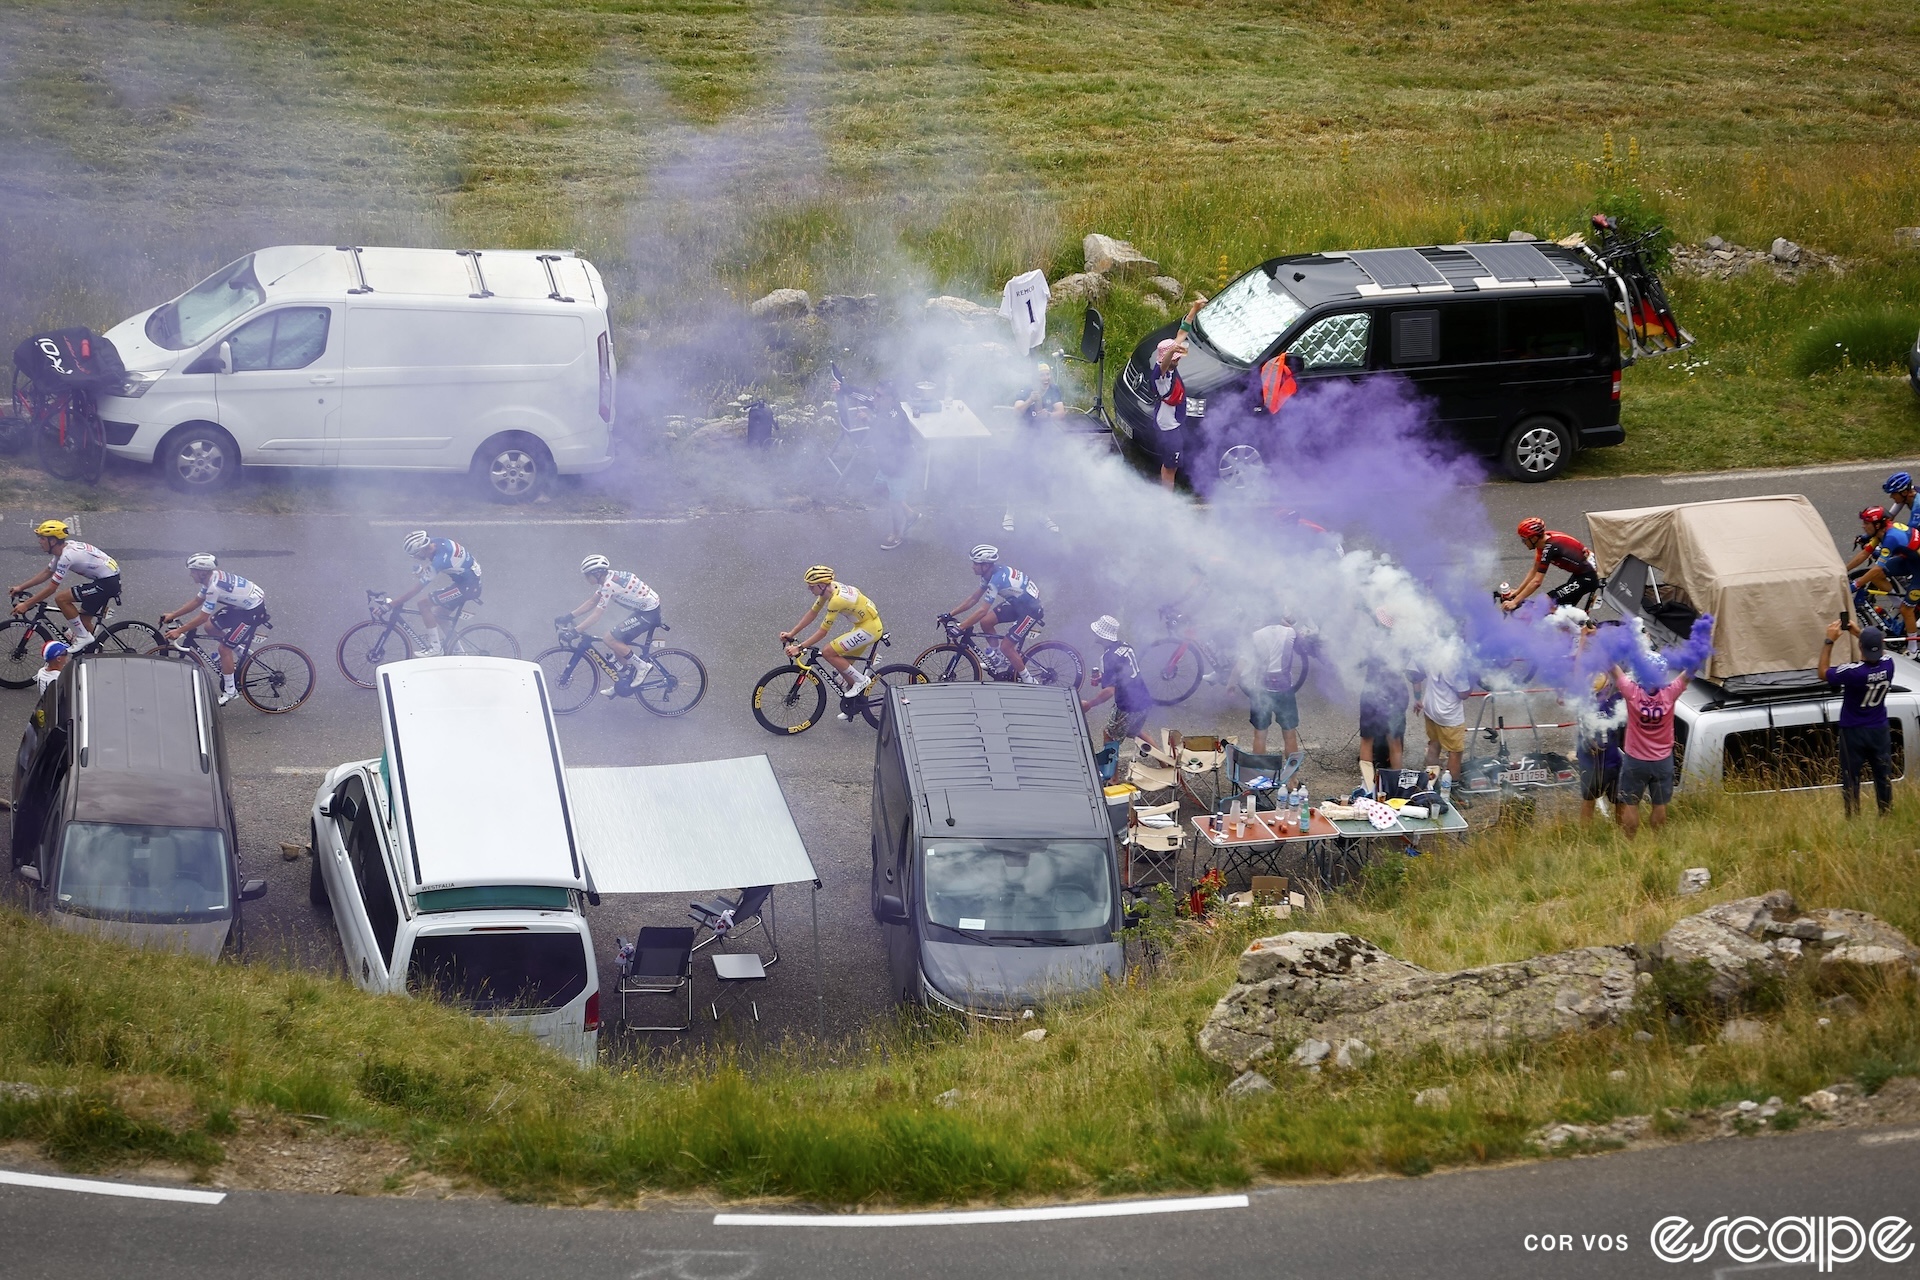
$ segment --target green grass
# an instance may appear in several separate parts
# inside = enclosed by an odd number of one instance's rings
[[[1794,982],[1769,994],[1764,1013],[1780,1030],[1757,1048],[1719,1046],[1710,1017],[1674,1026],[1649,1007],[1644,1044],[1625,1027],[1481,1057],[1383,1055],[1363,1071],[1315,1076],[1275,1066],[1275,1095],[1232,1103],[1221,1094],[1229,1073],[1196,1052],[1194,1034],[1227,984],[1250,925],[1189,931],[1155,973],[1043,1019],[1050,1036],[1033,1045],[1012,1029],[901,1021],[842,1045],[793,1043],[748,1059],[727,1048],[607,1071],[579,1071],[522,1039],[429,1004],[363,996],[337,980],[271,968],[144,957],[0,914],[0,1078],[47,1086],[40,1100],[0,1100],[0,1138],[28,1139],[75,1167],[160,1158],[211,1173],[238,1115],[322,1116],[321,1128],[403,1143],[418,1167],[520,1199],[625,1201],[640,1191],[672,1191],[852,1204],[955,1202],[1229,1187],[1264,1178],[1420,1171],[1527,1155],[1526,1134],[1552,1120],[1587,1122],[1778,1095],[1791,1099],[1850,1074],[1868,1088],[1920,1069],[1920,1007],[1911,988],[1861,992],[1865,1011],[1818,1028],[1817,990]],[[1431,968],[1463,966],[1600,942],[1651,942],[1671,921],[1714,900],[1787,886],[1806,904],[1858,907],[1920,932],[1920,897],[1905,850],[1920,844],[1920,815],[1909,805],[1887,823],[1842,823],[1833,796],[1684,804],[1661,838],[1629,845],[1603,830],[1493,828],[1456,849],[1416,861],[1396,860],[1298,927],[1355,931]],[[1707,899],[1672,896],[1680,869],[1710,866],[1716,886]],[[1414,1091],[1448,1085],[1450,1108],[1414,1109]]]

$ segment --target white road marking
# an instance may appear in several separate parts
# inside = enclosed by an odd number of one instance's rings
[[[1858,1140],[1860,1146],[1875,1146],[1920,1141],[1920,1129],[1909,1129],[1865,1135]]]
[[[1248,1207],[1248,1197],[1242,1194],[1145,1201],[1110,1202],[1023,1209],[883,1214],[816,1215],[802,1214],[715,1214],[714,1226],[884,1227],[909,1226],[978,1225],[1191,1212]]]
[[[0,1184],[112,1196],[212,1205],[222,1203],[227,1193],[40,1175],[0,1170]]]
[[[1689,485],[1753,479],[1772,479],[1877,472],[1899,463],[1876,463],[1827,465],[1799,468],[1741,470],[1667,477],[1661,479],[1660,483],[1665,486]]]
[[[474,528],[478,527],[674,525],[687,523],[692,517],[664,517],[660,518],[561,518],[516,520],[506,519],[450,519],[431,521],[437,527]],[[418,528],[423,521],[369,520],[368,526],[378,528]]]
[[[329,771],[329,767],[321,766],[275,766],[272,771],[277,776],[294,776],[323,775]]]

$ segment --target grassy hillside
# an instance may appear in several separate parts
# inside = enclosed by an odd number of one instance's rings
[[[0,1139],[27,1139],[74,1168],[161,1157],[217,1177],[224,1146],[242,1126],[303,1116],[307,1137],[396,1143],[418,1169],[522,1198],[624,1200],[643,1190],[673,1190],[836,1203],[923,1202],[1234,1186],[1262,1177],[1423,1170],[1527,1155],[1526,1134],[1550,1120],[1589,1122],[1779,1095],[1790,1100],[1849,1075],[1872,1091],[1893,1075],[1920,1073],[1920,1007],[1911,988],[1863,993],[1864,1011],[1848,1018],[1817,1006],[1815,992],[1791,985],[1761,1012],[1777,1029],[1758,1047],[1720,1046],[1711,1017],[1673,1024],[1649,1007],[1644,1043],[1627,1027],[1481,1058],[1381,1057],[1363,1071],[1318,1076],[1272,1067],[1277,1093],[1241,1103],[1222,1097],[1228,1073],[1197,1054],[1193,1039],[1250,933],[1231,925],[1191,932],[1152,973],[1081,1007],[1048,1013],[1043,1043],[1019,1040],[1024,1027],[964,1029],[947,1022],[879,1028],[859,1044],[793,1044],[748,1060],[728,1051],[614,1071],[578,1071],[519,1038],[426,1003],[364,997],[339,981],[267,968],[142,958],[58,932],[0,913],[0,1080],[42,1086],[38,1097],[0,1089]],[[1587,944],[1654,940],[1673,920],[1706,904],[1671,894],[1682,867],[1710,866],[1717,899],[1788,887],[1806,904],[1859,907],[1920,933],[1920,894],[1903,851],[1920,843],[1920,816],[1910,806],[1889,822],[1843,824],[1834,798],[1745,799],[1686,807],[1662,839],[1629,845],[1604,832],[1494,827],[1458,849],[1387,865],[1358,893],[1297,924],[1357,932],[1429,967],[1455,967]],[[1440,1111],[1413,1108],[1414,1091],[1448,1085],[1453,1103]]]
[[[1589,471],[1730,465],[1898,453],[1920,418],[1905,388],[1858,366],[1810,378],[1793,369],[1792,344],[1823,318],[1889,307],[1920,328],[1920,252],[1894,249],[1892,227],[1920,224],[1920,14],[1898,0],[1519,4],[1308,3],[938,0],[836,4],[742,0],[475,0],[431,6],[242,0],[12,3],[0,64],[0,233],[9,245],[0,327],[118,318],[262,241],[577,244],[606,266],[617,287],[627,362],[650,356],[678,374],[677,400],[691,406],[770,375],[767,354],[678,345],[724,296],[746,301],[775,286],[922,297],[943,289],[987,297],[1006,276],[1033,266],[1073,271],[1086,230],[1128,237],[1198,288],[1275,251],[1568,231],[1601,202],[1666,220],[1689,242],[1714,233],[1764,248],[1778,234],[1853,262],[1849,274],[1782,285],[1768,278],[1681,287],[1682,316],[1702,339],[1692,360],[1633,372],[1626,404],[1632,444],[1584,460]],[[1155,321],[1138,295],[1123,292],[1110,307],[1124,341]],[[682,405],[628,403],[640,417]]]

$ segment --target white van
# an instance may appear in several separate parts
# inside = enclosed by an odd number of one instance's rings
[[[109,453],[155,465],[178,489],[206,492],[231,480],[241,465],[374,468],[473,473],[498,501],[528,501],[556,474],[583,474],[608,467],[615,373],[604,286],[594,265],[570,252],[306,246],[263,248],[220,269],[172,301],[138,314],[108,331],[130,374],[124,393],[99,399]]]
[[[575,835],[565,770],[541,671],[535,663],[497,658],[448,657],[409,660],[380,667],[377,693],[386,747],[382,757],[339,765],[326,775],[313,804],[311,898],[315,906],[331,906],[351,979],[370,992],[431,994],[533,1035],[586,1065],[596,1061],[600,1008],[597,968],[583,902],[598,899]]]

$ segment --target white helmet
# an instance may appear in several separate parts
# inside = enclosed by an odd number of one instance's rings
[[[210,553],[194,553],[187,558],[186,567],[191,571],[212,571],[218,568],[216,556]]]
[[[590,554],[581,562],[580,571],[583,576],[599,572],[609,571],[611,566],[608,558],[599,554]]]
[[[404,541],[404,549],[409,556],[417,556],[431,545],[431,539],[425,530],[415,530],[407,535]]]
[[[1118,621],[1111,615],[1103,615],[1090,624],[1090,630],[1101,640],[1110,643],[1118,641],[1120,633]]]
[[[996,563],[999,558],[999,551],[997,547],[990,544],[979,544],[972,548],[969,559],[975,564],[987,564]]]

